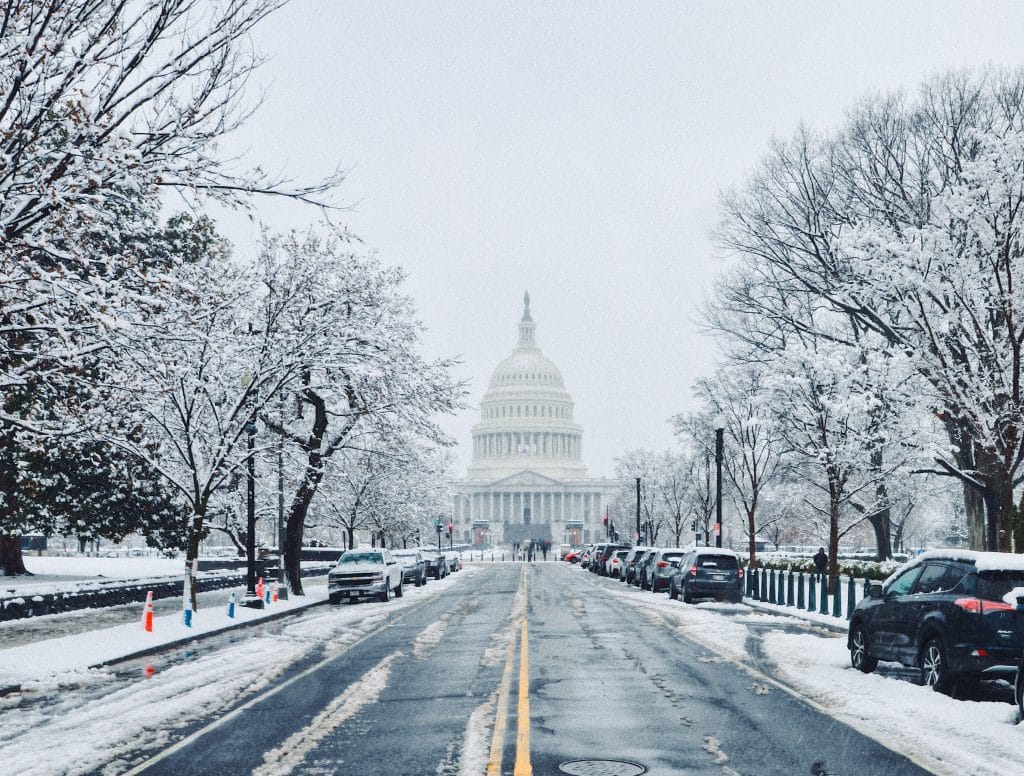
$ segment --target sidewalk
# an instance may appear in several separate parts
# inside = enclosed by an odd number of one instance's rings
[[[138,604],[138,618],[134,622],[57,637],[0,650],[0,696],[19,690],[22,684],[44,679],[61,681],[61,677],[70,678],[83,672],[172,647],[229,630],[266,621],[324,604],[327,600],[326,584],[308,586],[306,595],[270,604],[263,610],[249,609],[236,605],[235,618],[229,618],[227,612],[228,591],[223,591],[223,605],[201,608],[195,615],[191,629],[184,626],[181,610],[154,618],[153,632],[145,632],[142,622],[143,606]]]

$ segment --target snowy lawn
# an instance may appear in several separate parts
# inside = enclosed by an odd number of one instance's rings
[[[1020,725],[1017,706],[1003,702],[957,700],[893,676],[860,673],[851,667],[844,634],[826,635],[820,632],[803,634],[768,632],[762,636],[763,653],[775,665],[774,678],[830,715],[936,773],[952,776],[1001,776],[1024,773],[1020,752],[1024,749],[1024,725]],[[788,624],[794,620],[845,627],[845,621],[788,607],[751,602],[756,606],[712,603],[686,605],[661,595],[614,590],[611,594],[640,608],[649,620],[694,641],[726,659],[744,662],[747,656],[746,641],[750,631],[745,625]]]
[[[127,684],[108,669],[83,670],[98,654],[129,653],[139,642],[140,628],[121,627],[90,634],[79,642],[58,645],[62,638],[36,644],[18,659],[23,674],[37,677],[25,686],[33,697],[45,697],[49,702],[22,704],[18,697],[0,698],[0,748],[3,752],[4,772],[30,776],[89,773],[117,774],[126,770],[125,762],[115,760],[138,750],[167,744],[177,732],[201,718],[212,718],[269,687],[290,665],[328,643],[327,657],[337,654],[403,610],[442,593],[475,572],[468,569],[421,588],[409,588],[403,597],[389,602],[331,606],[300,614],[276,635],[263,634],[155,673]],[[175,623],[157,622],[152,636],[169,640],[182,632]],[[214,627],[213,621],[223,622],[222,612],[201,611],[197,628]],[[9,653],[22,653],[22,649],[0,651],[0,664],[7,670]],[[321,587],[314,595],[326,597],[326,589]],[[102,641],[116,642],[118,646],[102,647]],[[61,688],[69,685],[78,688],[72,693]],[[298,605],[292,600],[277,607]],[[258,616],[256,610],[244,616]]]
[[[142,583],[149,581],[165,581],[176,578],[182,578],[184,574],[184,560],[153,557],[132,558],[54,557],[47,556],[39,557],[25,557],[25,565],[33,576],[0,577],[0,597],[8,598],[14,596],[26,597],[95,588],[99,585],[115,581],[130,580]],[[221,576],[228,572],[223,569],[199,571],[199,578]],[[302,565],[327,565],[320,561],[313,561]]]

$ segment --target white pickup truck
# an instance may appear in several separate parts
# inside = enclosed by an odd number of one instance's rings
[[[403,596],[403,567],[386,548],[348,550],[341,555],[336,566],[329,572],[328,581],[329,600],[333,605],[345,599],[356,600],[360,598],[373,597],[383,602],[389,601],[392,591],[397,598]]]

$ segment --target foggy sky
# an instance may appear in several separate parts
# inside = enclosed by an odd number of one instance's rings
[[[427,331],[425,348],[431,356],[461,356],[458,377],[469,380],[471,409],[444,424],[458,441],[462,466],[469,461],[469,432],[490,373],[515,345],[523,291],[530,290],[539,346],[561,368],[584,430],[584,457],[593,475],[611,474],[615,456],[638,445],[658,450],[673,444],[668,417],[696,408],[689,386],[712,371],[717,347],[699,326],[698,308],[723,260],[708,237],[718,218],[717,192],[741,183],[774,135],[789,136],[801,121],[825,131],[839,124],[846,106],[873,92],[915,87],[928,74],[951,67],[1020,64],[1024,5],[1008,3],[768,2],[748,3],[454,3],[294,0],[254,35],[254,46],[272,58],[253,78],[251,94],[266,90],[261,108],[223,151],[302,180],[323,176],[340,163],[350,171],[335,200],[351,209],[333,215],[390,264],[402,265]],[[254,215],[276,231],[309,225],[319,217],[312,209],[264,200]],[[241,214],[214,212],[238,251],[251,251],[257,225]]]

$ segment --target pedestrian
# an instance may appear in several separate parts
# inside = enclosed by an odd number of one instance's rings
[[[828,556],[824,548],[820,547],[818,552],[814,556],[813,558],[817,575],[823,579],[827,571],[828,563]]]

